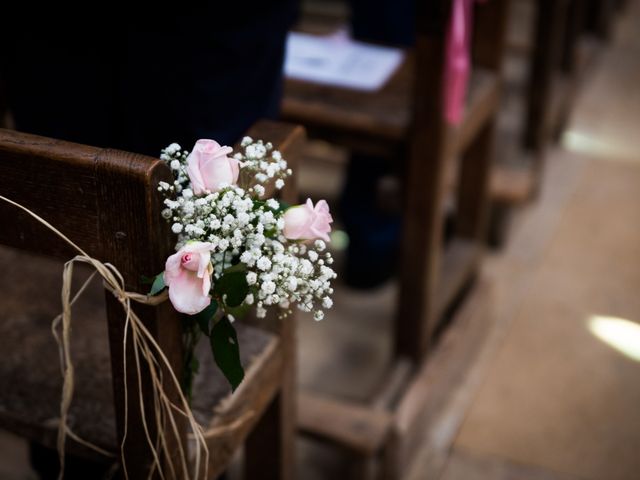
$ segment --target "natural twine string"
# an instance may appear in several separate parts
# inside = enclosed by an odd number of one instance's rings
[[[197,478],[202,468],[203,478],[207,478],[209,454],[205,439],[224,435],[242,427],[254,414],[250,411],[230,424],[214,427],[206,431],[198,424],[167,358],[151,334],[131,307],[131,301],[152,306],[165,302],[168,297],[166,291],[156,297],[126,291],[124,279],[118,270],[112,265],[93,258],[51,224],[27,208],[12,200],[0,195],[0,199],[22,210],[53,232],[80,253],[65,263],[63,273],[62,299],[63,311],[52,321],[52,331],[59,348],[63,383],[57,444],[60,463],[59,480],[63,479],[65,460],[65,443],[67,435],[79,443],[104,455],[113,457],[113,454],[81,438],[71,430],[67,423],[69,410],[73,396],[75,376],[70,349],[71,319],[71,308],[97,273],[102,277],[104,285],[121,303],[126,315],[123,341],[124,399],[125,418],[122,442],[120,447],[124,476],[128,479],[124,450],[128,427],[127,346],[127,336],[131,334],[137,373],[138,397],[143,427],[146,439],[154,460],[149,473],[149,478],[156,472],[161,479],[176,478],[178,469],[182,478]],[[142,391],[140,356],[144,359],[151,379],[157,436],[154,442],[147,422]],[[191,432],[188,437],[195,439],[195,450],[194,469],[190,472],[186,448],[181,443],[175,413],[186,418]],[[76,262],[90,264],[95,270],[71,299],[73,268]],[[167,397],[163,383],[163,371],[169,372],[171,386],[179,393],[179,407]],[[179,465],[174,465],[174,453],[169,447],[165,433],[168,424],[170,434],[177,440]],[[62,324],[62,334],[58,331]]]

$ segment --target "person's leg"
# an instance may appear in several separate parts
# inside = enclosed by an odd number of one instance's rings
[[[394,273],[399,245],[401,229],[401,215],[378,202],[380,182],[384,177],[396,174],[392,160],[369,155],[352,154],[347,172],[345,184],[341,196],[341,210],[349,240],[344,279],[347,285],[357,288],[370,288],[382,284]],[[352,34],[357,40],[389,44],[399,46],[411,46],[414,41],[414,0],[350,0]]]
[[[380,204],[379,185],[381,179],[392,174],[392,164],[389,159],[375,157],[364,155],[352,154],[350,160],[340,201],[340,211],[349,239],[344,276],[345,284],[355,288],[370,288],[381,284],[391,276],[395,270],[401,227],[400,214],[392,208]]]
[[[382,43],[404,47],[412,46],[415,42],[415,31],[414,27],[415,15],[415,0],[349,0],[351,14],[350,19],[353,38],[363,41]]]
[[[119,86],[121,98],[123,138],[127,149],[156,156],[162,148],[174,141],[189,150],[198,138],[211,138],[222,144],[233,145],[259,118],[276,118],[282,93],[282,69],[286,35],[293,16],[293,4],[288,0],[277,2],[262,2],[254,7],[248,6],[240,12],[221,12],[173,13],[169,23],[133,24],[127,34],[126,51],[122,57]],[[225,6],[228,11],[240,8]]]

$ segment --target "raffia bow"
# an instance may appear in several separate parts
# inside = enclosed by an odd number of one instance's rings
[[[204,431],[195,419],[188,402],[166,356],[151,334],[131,307],[131,302],[154,306],[166,301],[169,295],[165,292],[155,297],[126,291],[124,279],[116,267],[93,258],[51,224],[27,208],[1,195],[0,199],[22,210],[58,236],[80,253],[65,263],[63,272],[62,301],[63,311],[52,322],[52,331],[59,348],[63,384],[57,442],[60,465],[59,479],[63,479],[64,469],[66,436],[72,437],[77,442],[106,456],[113,457],[113,454],[79,437],[68,425],[68,414],[73,396],[75,376],[70,350],[71,308],[82,294],[96,274],[102,277],[105,288],[112,292],[121,304],[126,314],[123,343],[125,425],[121,448],[121,457],[125,478],[128,478],[124,454],[124,446],[127,435],[128,411],[127,364],[127,336],[131,334],[137,373],[138,393],[143,426],[147,442],[154,460],[149,475],[158,474],[160,478],[198,478],[201,472],[203,478],[207,478],[209,453],[205,439],[225,434],[242,426],[254,414],[250,411],[232,423]],[[179,460],[176,466],[172,460],[173,456],[164,433],[164,426],[169,425],[171,434],[180,439],[176,418],[176,413],[186,418],[195,446],[194,470],[190,472],[187,448],[178,440]],[[156,414],[153,420],[157,426],[158,438],[152,439],[145,413],[141,382],[140,355],[144,359],[152,382],[153,399]],[[71,298],[71,287],[74,263],[85,263],[96,269]],[[169,372],[171,384],[179,394],[179,406],[171,402],[163,387],[163,371]]]

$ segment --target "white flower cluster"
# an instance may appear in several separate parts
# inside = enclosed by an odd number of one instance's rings
[[[236,157],[240,162],[240,184],[245,186],[228,186],[219,191],[198,196],[193,194],[186,171],[187,152],[181,150],[179,145],[173,144],[163,150],[161,158],[172,168],[175,179],[172,185],[165,182],[160,183],[159,190],[166,195],[162,215],[171,225],[172,231],[178,235],[177,251],[189,241],[211,242],[211,261],[213,265],[212,285],[230,268],[245,272],[249,291],[244,304],[256,306],[258,317],[264,317],[268,306],[280,306],[285,314],[290,312],[289,307],[294,304],[302,311],[311,312],[316,320],[324,318],[324,310],[331,308],[333,289],[330,281],[337,277],[331,266],[334,260],[321,239],[307,244],[286,239],[283,233],[285,223],[283,206],[275,199],[262,200],[265,190],[261,182],[273,179],[281,189],[286,176],[292,174],[284,159],[271,145],[245,137],[242,143],[245,153]]]
[[[165,182],[160,182],[160,191],[170,192],[181,193],[185,185],[189,184],[189,179],[186,170],[186,162],[189,152],[182,150],[179,144],[173,143],[161,151],[160,159],[165,161],[169,165],[175,178],[172,186]]]
[[[287,165],[280,152],[274,149],[271,143],[265,143],[261,140],[254,141],[251,137],[246,136],[241,140],[241,145],[244,149],[244,155],[240,153],[235,154],[234,158],[240,162],[240,166],[244,173],[251,178],[247,180],[251,183],[256,183],[253,188],[259,196],[265,195],[261,185],[275,178],[274,186],[278,189],[283,188],[285,178],[293,173]]]

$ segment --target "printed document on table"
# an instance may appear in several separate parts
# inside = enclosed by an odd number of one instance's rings
[[[396,70],[403,60],[405,54],[401,49],[379,46],[356,41],[349,38],[342,32],[329,36],[318,36],[292,32],[288,35],[284,72],[287,77],[316,83],[367,91],[374,91],[380,89]]]

